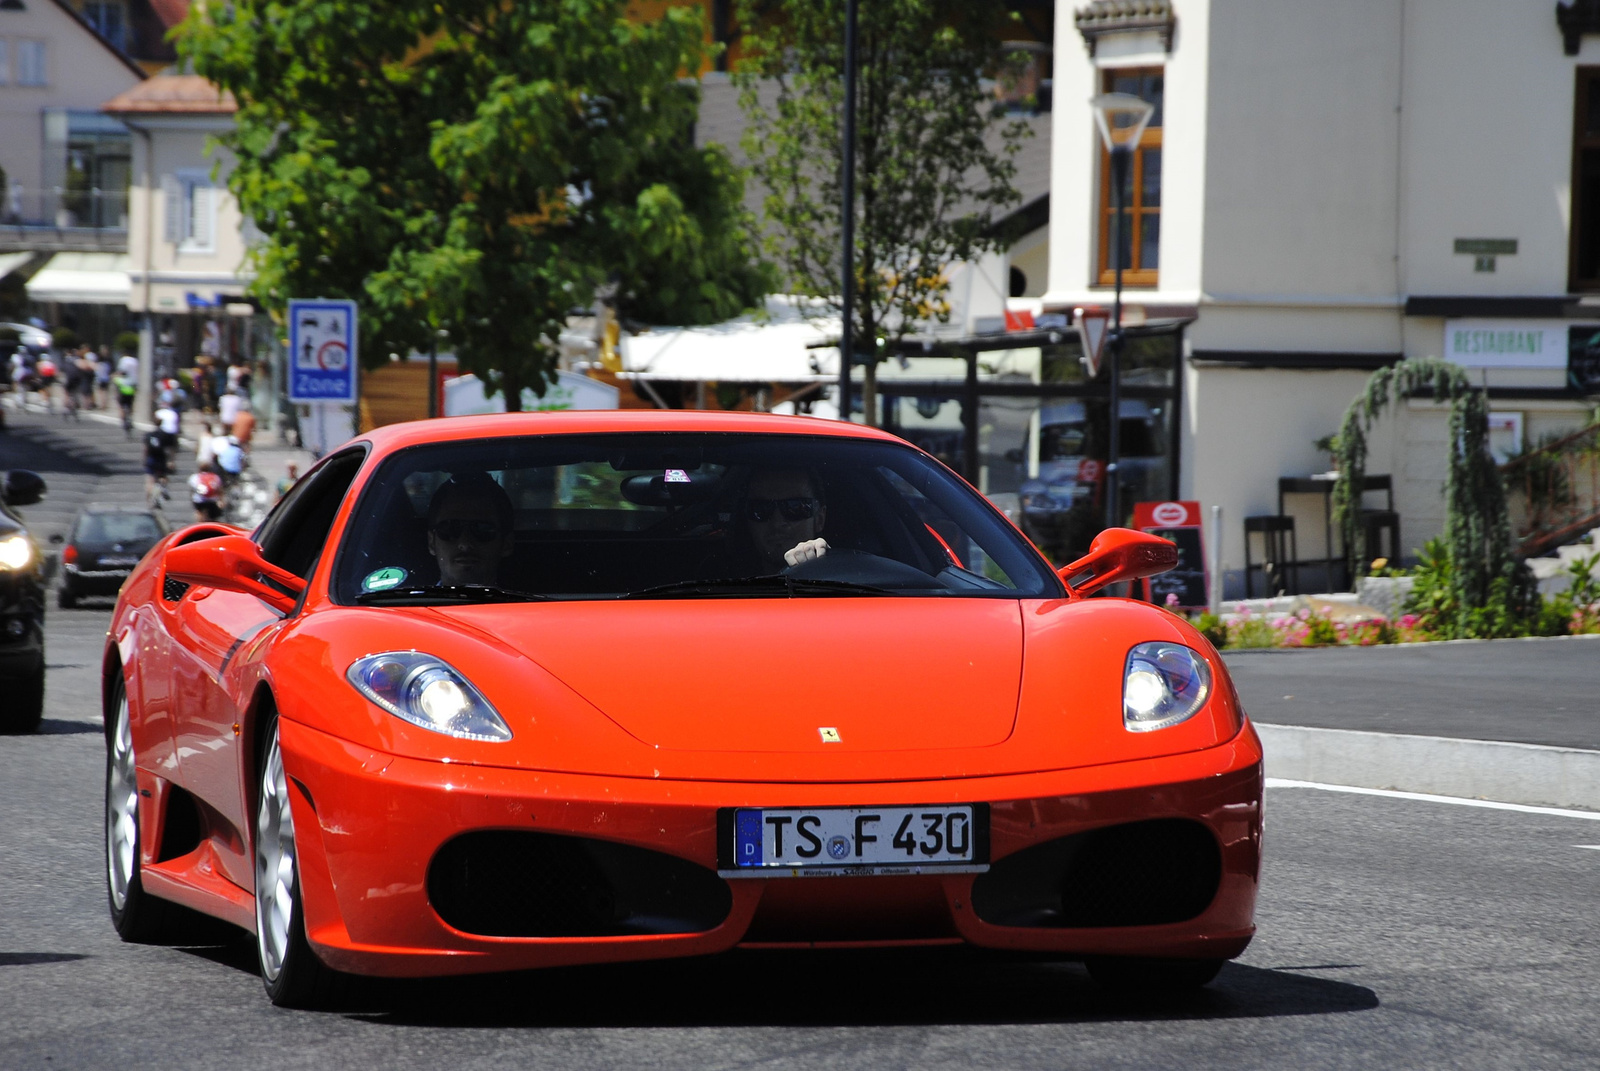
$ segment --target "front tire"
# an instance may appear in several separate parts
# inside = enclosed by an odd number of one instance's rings
[[[153,943],[168,931],[176,906],[146,893],[142,888],[140,855],[139,804],[135,757],[132,743],[130,710],[124,683],[119,680],[113,697],[114,725],[108,742],[105,811],[108,899],[112,924],[124,942]]]
[[[62,609],[74,609],[77,604],[77,597],[67,582],[63,581],[58,590],[57,599],[58,607]]]
[[[1226,961],[1221,959],[1174,959],[1131,957],[1096,957],[1085,962],[1088,972],[1095,981],[1108,989],[1127,995],[1168,995],[1191,991],[1205,986],[1215,978]]]
[[[289,785],[282,760],[277,717],[273,714],[265,735],[266,744],[261,763],[255,829],[255,887],[258,961],[267,995],[275,1005],[302,1008],[320,1007],[330,1001],[339,976],[319,961],[305,937]]]

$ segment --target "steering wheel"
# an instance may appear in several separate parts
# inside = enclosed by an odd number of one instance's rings
[[[937,580],[924,571],[890,558],[863,551],[843,549],[829,549],[824,555],[784,569],[783,574],[801,579],[830,580],[893,589],[938,587]]]

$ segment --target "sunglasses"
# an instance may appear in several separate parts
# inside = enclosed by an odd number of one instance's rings
[[[489,542],[500,536],[499,524],[493,520],[471,520],[445,519],[436,522],[431,529],[435,534],[446,541],[454,541],[465,535],[469,540],[479,543]]]
[[[787,521],[794,522],[812,518],[815,514],[819,504],[815,497],[790,497],[782,499],[751,498],[746,505],[746,515],[752,522],[766,522],[772,517],[775,510]]]

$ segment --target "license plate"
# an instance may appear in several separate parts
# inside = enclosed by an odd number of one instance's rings
[[[99,559],[99,564],[106,567],[119,566],[130,566],[137,565],[140,559],[135,557],[122,557],[104,556]]]
[[[964,872],[980,872],[988,869],[988,807],[978,804],[901,807],[746,809],[723,810],[719,873],[726,877],[845,876]]]

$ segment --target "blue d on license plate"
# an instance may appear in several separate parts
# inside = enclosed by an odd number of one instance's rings
[[[967,804],[907,807],[738,809],[733,812],[730,867],[721,869],[726,876],[908,874],[928,871],[965,872],[986,870],[986,832],[977,824],[986,817],[976,805]]]

